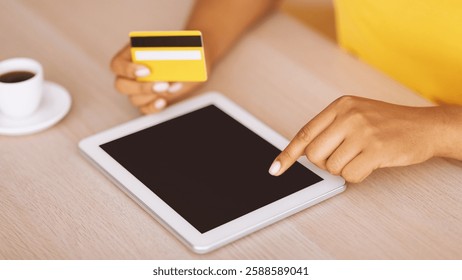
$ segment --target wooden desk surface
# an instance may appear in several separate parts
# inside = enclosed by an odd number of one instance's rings
[[[18,137],[0,136],[0,258],[13,259],[234,259],[351,259],[365,258],[418,259],[462,258],[462,162],[434,159],[422,164],[404,168],[390,168],[377,171],[361,184],[349,185],[346,192],[209,254],[201,256],[191,252],[139,207],[80,155],[76,145],[80,139],[137,117],[139,113],[113,87],[114,78],[108,67],[110,58],[127,40],[127,35],[130,30],[182,29],[192,2],[183,0],[93,1],[27,1],[5,0],[0,2],[0,59],[19,56],[34,57],[43,63],[47,79],[61,84],[72,93],[73,106],[68,116],[56,126],[38,134]],[[201,91],[219,90],[288,138],[292,137],[303,124],[337,97],[349,93],[408,105],[424,105],[429,104],[404,87],[343,52],[330,41],[281,13],[276,13],[258,27],[250,31],[245,37],[217,68],[209,82]]]

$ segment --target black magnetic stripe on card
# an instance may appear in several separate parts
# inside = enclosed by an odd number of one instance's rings
[[[131,46],[134,47],[201,47],[202,43],[201,36],[154,36],[152,37],[131,37]]]

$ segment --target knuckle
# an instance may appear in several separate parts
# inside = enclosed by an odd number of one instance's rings
[[[344,119],[345,122],[350,124],[357,124],[361,125],[361,128],[365,128],[369,122],[367,117],[364,112],[360,109],[355,107],[349,107],[346,115]]]
[[[341,106],[344,106],[349,107],[355,104],[358,98],[356,96],[348,95],[344,95],[340,97],[334,102]]]
[[[311,148],[310,146],[306,148],[305,153],[305,154],[309,161],[310,161],[318,166],[322,164],[322,158],[319,154],[316,149]]]
[[[115,86],[116,90],[125,95],[130,93],[131,91],[131,87],[129,83],[126,80],[119,78],[115,80]]]
[[[371,140],[368,142],[373,143],[377,141],[380,140],[380,139],[377,134],[376,128],[374,126],[370,125],[362,125],[361,129],[360,134],[363,139],[367,139]]]
[[[350,168],[344,168],[346,169],[342,170],[341,175],[345,180],[351,183],[359,183],[363,181],[367,175],[368,174],[369,174],[373,171],[369,171],[353,170]]]
[[[362,179],[357,177],[351,177],[353,178],[345,179],[346,180],[351,183],[355,183],[354,184],[362,182]]]
[[[139,99],[135,96],[130,96],[129,99],[130,103],[135,106],[138,106],[140,102],[139,103]]]
[[[370,146],[371,150],[374,151],[381,152],[386,150],[387,146],[385,142],[381,139],[379,139],[375,137],[371,137]]]
[[[155,112],[154,107],[152,102],[144,106],[140,107],[139,107],[141,112],[144,114],[150,114]]]
[[[326,168],[330,173],[335,175],[339,175],[341,172],[342,167],[341,166],[338,158],[329,158],[326,163]]]
[[[304,142],[309,142],[311,138],[312,133],[310,128],[307,126],[305,126],[301,128],[297,135],[298,138]]]
[[[116,72],[118,64],[118,57],[116,56],[112,58],[110,62],[110,69],[114,72]]]
[[[375,135],[370,135],[364,145],[364,150],[368,152],[369,154],[380,155],[384,155],[382,156],[388,155],[392,152],[387,145],[384,140],[374,136]]]
[[[123,86],[123,82],[120,78],[116,78],[114,81],[114,86],[117,90],[121,91],[124,87]]]
[[[352,172],[348,171],[343,171],[341,174],[341,175],[347,182],[354,183],[359,183],[360,181],[360,180],[359,176]]]
[[[139,107],[140,114],[141,113],[145,115],[150,113],[146,110],[147,109],[143,107]]]
[[[152,91],[148,90],[147,89],[146,83],[135,82],[135,86],[137,94],[138,93],[148,93]]]
[[[139,91],[145,93],[156,94],[153,90],[153,85],[154,84],[145,82],[143,83],[138,83],[139,85]]]
[[[281,157],[284,158],[293,160],[297,160],[289,151],[285,150],[284,149],[281,153]]]
[[[365,116],[363,111],[358,108],[353,106],[353,107],[350,108],[348,112],[349,113],[349,117],[353,119],[358,119],[360,120],[364,118]]]

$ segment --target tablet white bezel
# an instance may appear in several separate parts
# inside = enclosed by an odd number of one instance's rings
[[[209,105],[214,105],[257,134],[276,147],[281,150],[288,144],[287,140],[247,112],[220,94],[213,92],[174,105],[157,114],[144,116],[91,136],[80,141],[79,149],[125,192],[188,246],[197,253],[204,253],[210,251],[290,215],[339,193],[345,189],[345,182],[342,177],[334,176],[318,168],[302,157],[299,162],[324,179],[324,180],[274,202],[202,234],[189,223],[101,148],[100,145],[196,110]]]

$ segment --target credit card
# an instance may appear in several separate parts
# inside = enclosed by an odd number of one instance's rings
[[[131,43],[131,53],[133,62],[147,66],[152,71],[149,76],[136,78],[139,81],[207,81],[207,72],[202,39],[202,35],[200,31],[136,31],[129,34]]]

